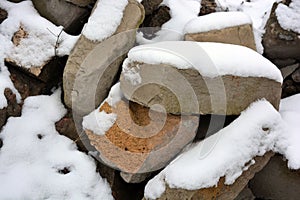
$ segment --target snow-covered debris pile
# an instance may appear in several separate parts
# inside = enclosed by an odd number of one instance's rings
[[[167,186],[170,188],[180,188],[188,190],[200,190],[198,189],[213,187],[217,185],[221,177],[225,177],[225,184],[233,184],[236,179],[242,175],[243,171],[247,170],[251,165],[255,165],[253,158],[257,156],[263,156],[266,152],[271,151],[283,152],[286,148],[282,134],[285,130],[280,114],[265,100],[261,100],[252,104],[249,108],[242,113],[241,116],[228,126],[203,141],[192,146],[180,155],[168,166],[147,184],[145,191],[145,197],[149,199],[155,199],[160,197],[165,191]]]
[[[281,101],[280,108],[280,113],[284,122],[285,122],[287,128],[286,132],[283,133],[287,139],[288,143],[286,151],[284,152],[284,156],[287,158],[288,162],[288,168],[296,170],[300,169],[300,153],[299,155],[300,149],[300,125],[299,121],[300,117],[300,94],[298,94],[293,96],[286,98]]]
[[[218,43],[183,41],[169,41],[138,46],[130,50],[127,58],[123,64],[123,69],[120,80],[122,90],[126,98],[137,103],[150,107],[156,104],[163,105],[167,113],[180,114],[209,114],[232,115],[238,115],[253,102],[264,97],[276,108],[278,108],[281,94],[282,75],[275,65],[253,50],[243,46],[222,43]]]
[[[300,34],[300,1],[298,0],[292,0],[289,6],[287,6],[283,4],[279,4],[276,10],[276,15],[279,23],[281,27],[288,31],[291,30],[299,34]]]
[[[54,123],[64,115],[66,111],[60,101],[60,91],[56,91],[52,96],[42,96],[30,97],[26,99],[23,108],[21,117],[9,118],[8,122],[2,131],[0,135],[3,145],[0,150],[0,199],[98,199],[103,199],[108,200],[113,199],[108,184],[96,172],[96,167],[92,158],[77,150],[74,142],[56,132]]]
[[[68,55],[73,47],[78,38],[79,37],[69,35],[62,31],[63,27],[59,27],[53,24],[46,19],[40,16],[34,8],[31,1],[24,1],[16,4],[6,1],[0,1],[0,7],[4,9],[8,12],[8,18],[0,24],[0,35],[4,37],[5,40],[3,44],[5,50],[6,58],[12,61],[19,66],[27,68],[36,67],[41,67],[55,55],[61,56]],[[19,30],[23,31],[18,38],[18,42],[13,43],[12,39]]]

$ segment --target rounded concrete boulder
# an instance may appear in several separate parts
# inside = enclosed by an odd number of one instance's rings
[[[281,93],[282,76],[279,70],[269,61],[256,52],[246,47],[235,45],[216,43],[200,43],[188,41],[181,41],[179,42],[165,42],[135,47],[129,52],[127,60],[124,63],[120,81],[122,91],[127,99],[148,107],[158,104],[164,107],[168,113],[179,114],[208,114],[231,115],[238,115],[250,105],[251,103],[260,99],[267,99],[278,110]]]

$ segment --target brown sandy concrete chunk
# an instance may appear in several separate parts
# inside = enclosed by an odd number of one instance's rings
[[[142,173],[146,173],[160,169],[165,166],[189,143],[193,140],[196,134],[199,122],[199,117],[195,116],[177,116],[154,111],[134,103],[129,103],[123,100],[122,100],[117,103],[115,108],[111,107],[108,103],[104,103],[100,108],[100,111],[105,111],[105,113],[113,113],[117,114],[117,118],[115,122],[108,131],[106,131],[105,135],[98,135],[89,130],[85,131],[92,144],[100,153],[100,158],[103,162],[112,167],[124,172],[133,174]]]
[[[220,179],[217,186],[215,187],[206,188],[198,190],[190,190],[171,188],[167,186],[166,190],[158,200],[166,200],[170,199],[175,200],[183,200],[181,199],[190,200],[208,199],[227,200],[234,200],[240,193],[257,172],[261,171],[275,153],[269,152],[264,155],[265,156],[259,157],[255,157],[255,165],[250,166],[248,170],[243,172],[241,176],[231,185],[227,185],[223,182],[225,182],[225,178]]]
[[[73,50],[70,55],[65,68],[63,78],[64,101],[67,106],[80,113],[86,114],[90,112],[102,102],[106,96],[112,84],[116,81],[119,68],[123,60],[130,48],[134,45],[135,39],[135,28],[137,28],[143,20],[144,16],[144,10],[141,4],[134,0],[129,0],[128,4],[125,9],[122,20],[113,36],[103,41],[92,41],[88,39],[83,35],[81,35]],[[72,98],[76,103],[77,107],[72,104]]]
[[[240,45],[248,47],[256,51],[256,47],[254,38],[253,29],[251,24],[246,24],[244,25],[237,26],[231,27],[229,27],[218,30],[213,30],[206,32],[193,33],[189,33],[185,34],[184,39],[185,40],[189,41],[208,42],[216,42],[232,44]]]
[[[281,93],[281,83],[275,81],[264,77],[244,77],[229,75],[225,75],[213,78],[201,76],[197,70],[191,69],[178,69],[170,65],[164,64],[155,65],[133,62],[130,67],[139,67],[138,72],[141,78],[141,83],[136,85],[131,81],[126,79],[122,73],[120,81],[122,91],[127,99],[148,107],[157,104],[162,105],[168,113],[178,114],[182,113],[187,114],[191,113],[198,114],[238,115],[244,110],[253,102],[260,99],[265,98],[277,109],[279,105]],[[165,86],[171,86],[175,91],[170,90]]]

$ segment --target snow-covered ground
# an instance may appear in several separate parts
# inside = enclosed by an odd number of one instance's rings
[[[77,150],[75,143],[66,137],[59,135],[55,129],[55,124],[66,112],[60,98],[62,92],[58,90],[49,96],[37,96],[27,98],[24,103],[21,117],[11,117],[1,131],[0,135],[3,145],[0,149],[0,199],[95,199],[108,200],[113,199],[109,185],[96,171],[94,160],[89,156]],[[299,123],[300,115],[300,95],[295,95],[281,101],[279,114],[267,101],[263,100],[254,103],[234,122],[214,135],[199,143],[192,145],[152,180],[148,184],[145,191],[145,197],[154,198],[162,194],[167,184],[171,187],[177,187],[189,189],[197,189],[216,185],[220,177],[225,176],[227,184],[231,184],[245,170],[254,163],[253,157],[271,150],[281,153],[287,158],[289,169],[300,169],[300,127]],[[0,26],[0,110],[8,105],[4,96],[4,89],[9,88],[16,94],[17,100],[21,103],[21,97],[10,79],[10,74],[4,63],[4,58],[10,58],[23,67],[27,68],[41,66],[55,55],[68,55],[79,37],[69,35],[62,31],[63,27],[59,27],[40,16],[33,6],[31,1],[23,1],[19,3],[12,3],[5,0],[0,0],[0,7],[8,11],[8,17]],[[278,70],[271,64],[256,53],[233,45],[225,45],[204,43],[200,46],[210,58],[215,61],[216,71],[211,71],[204,68],[197,69],[203,73],[212,76],[223,74],[229,74],[245,76],[264,76],[282,83],[282,78]],[[172,19],[163,25],[162,29],[153,40],[147,40],[138,35],[138,43],[149,43],[168,40],[182,40],[184,28],[190,21],[198,18],[201,0],[164,0],[161,4],[170,7]],[[100,41],[110,36],[116,29],[121,22],[122,12],[127,4],[128,0],[120,0],[116,7],[111,0],[102,0],[103,5],[96,8],[88,23],[84,28],[83,34],[89,39]],[[273,3],[278,0],[254,0],[249,2],[242,0],[218,0],[219,11],[240,11],[247,15],[252,20],[257,46],[262,54],[261,38]],[[123,67],[130,61],[146,61],[156,63],[166,62],[181,68],[191,67],[190,62],[175,56],[166,50],[162,52],[160,47],[167,47],[166,43],[161,43],[156,46],[143,46],[136,48],[129,53],[129,57]],[[293,0],[289,7],[280,5],[276,11],[279,22],[284,29],[300,32],[299,25],[299,13],[300,5],[299,0]],[[107,114],[96,111],[85,118],[83,125],[85,129],[93,129],[95,133],[103,134],[114,121],[116,116],[111,116],[109,124],[99,127],[106,120]],[[112,91],[106,100],[112,107],[122,97],[119,84],[113,86]],[[21,26],[26,33],[26,37],[22,39],[18,46],[14,45],[11,39]],[[218,59],[227,56],[238,57],[243,51],[247,51],[247,56],[242,60],[243,66],[238,59],[230,58],[226,61]],[[128,71],[128,77],[138,81],[138,77],[134,71]],[[145,55],[140,49],[145,47],[149,49]],[[184,49],[181,44],[177,43],[179,49]],[[250,64],[256,68],[249,68]],[[240,68],[231,68],[235,66]]]
[[[59,89],[50,96],[42,96],[30,97],[26,99],[23,108],[21,117],[11,117],[0,134],[3,144],[0,150],[0,199],[73,199],[88,199],[92,200],[96,199],[107,200],[113,199],[108,183],[100,177],[96,170],[96,166],[94,160],[85,154],[77,150],[76,145],[72,140],[58,134],[55,129],[55,122],[59,120],[66,112],[60,100],[61,93]]]

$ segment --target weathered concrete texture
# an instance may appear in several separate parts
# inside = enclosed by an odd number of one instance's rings
[[[143,6],[134,0],[130,0],[125,9],[121,23],[117,29],[113,36],[101,42],[94,42],[81,35],[78,41],[70,55],[65,68],[63,77],[64,99],[66,105],[81,114],[86,114],[90,112],[102,102],[107,95],[110,88],[117,78],[117,74],[124,57],[125,57],[130,48],[134,45],[135,39],[135,30],[143,20],[144,16]]]
[[[245,46],[257,51],[256,47],[255,42],[252,26],[251,24],[246,24],[244,25],[230,27],[219,30],[213,30],[206,32],[195,33],[191,33],[185,34],[184,39],[189,41],[208,42],[215,42],[233,44]]]
[[[277,7],[277,3],[276,2],[273,6],[272,11],[270,17],[267,22],[266,27],[266,31],[263,37],[262,43],[264,47],[264,55],[269,59],[273,61],[273,60],[284,59],[293,59],[300,60],[300,39],[299,34],[289,31],[283,29],[278,22],[275,11]]]
[[[260,172],[256,174],[254,178],[250,182],[250,187],[253,192],[257,198],[265,199],[280,200],[292,200],[299,199],[300,195],[300,171],[289,170],[287,167],[287,162],[283,160],[282,156],[276,154],[270,161],[264,169]]]
[[[202,199],[206,200],[210,199],[225,200],[231,200],[235,199],[257,172],[258,172],[267,164],[269,160],[274,154],[268,151],[264,156],[260,157],[256,157],[255,160],[256,161],[254,165],[250,166],[248,170],[243,172],[243,174],[231,185],[225,185],[224,183],[225,179],[223,178],[220,179],[217,187],[206,188],[198,190],[191,190],[179,189],[171,188],[167,186],[166,190],[161,197],[156,200],[170,200],[168,199],[175,200],[198,200]]]
[[[121,75],[121,88],[126,98],[145,106],[149,107],[155,104],[159,104],[163,106],[168,113],[179,114],[181,113],[188,114],[192,113],[199,114],[239,115],[244,110],[253,102],[259,99],[265,98],[278,110],[281,93],[281,83],[262,77],[241,77],[229,75],[221,76],[214,78],[202,77],[197,70],[191,69],[187,69],[181,70],[165,64],[157,65],[153,65],[141,63],[131,63],[131,67],[139,68],[138,72],[141,78],[142,82],[135,85]]]
[[[177,116],[153,111],[134,103],[130,103],[122,100],[117,103],[116,108],[112,108],[106,102],[101,106],[100,111],[117,114],[117,119],[113,126],[103,135],[95,135],[92,131],[86,130],[86,133],[92,144],[100,153],[100,159],[109,166],[124,172],[133,174],[142,173],[146,173],[160,169],[165,166],[189,143],[193,140],[196,134],[199,121],[199,117],[195,116]]]
[[[77,6],[64,0],[32,0],[34,6],[42,17],[44,17],[53,23],[57,25],[60,25],[64,27],[64,31],[68,32],[67,33],[76,35],[80,33],[83,27],[83,26],[87,21],[91,11],[89,9]]]

